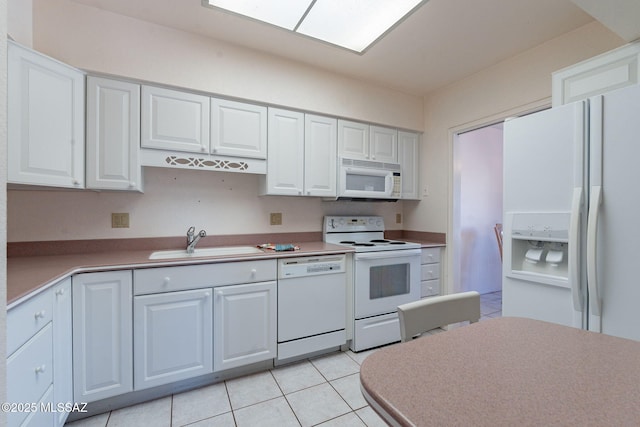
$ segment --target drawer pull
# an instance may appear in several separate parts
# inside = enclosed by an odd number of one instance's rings
[[[37,374],[44,373],[46,369],[46,367],[44,364],[35,368],[35,373]]]
[[[64,294],[65,293],[65,289],[63,288],[56,290],[55,294],[58,296],[60,296]]]
[[[36,320],[40,318],[44,318],[46,313],[45,310],[41,310],[41,311],[35,313],[34,316]]]
[[[165,286],[169,285],[170,281],[171,283],[171,278],[168,276],[163,279],[163,285]]]
[[[204,296],[207,298],[211,295],[210,294],[209,292],[205,292]]]
[[[257,272],[257,270],[255,269],[251,269],[251,276],[255,276]]]

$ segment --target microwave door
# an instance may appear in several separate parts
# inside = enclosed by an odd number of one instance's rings
[[[385,170],[377,170],[350,168],[344,168],[342,173],[341,186],[341,196],[352,197],[377,198],[390,198],[393,190],[393,174]]]

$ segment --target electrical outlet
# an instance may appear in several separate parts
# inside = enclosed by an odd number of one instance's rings
[[[270,213],[270,225],[282,225],[282,213],[278,212],[276,213]]]
[[[401,224],[402,222],[402,214],[400,213],[396,213],[396,222],[397,224]]]
[[[111,216],[111,224],[112,228],[129,228],[129,213],[112,213]]]

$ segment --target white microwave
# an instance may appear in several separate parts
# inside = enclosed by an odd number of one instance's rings
[[[338,200],[376,200],[397,201],[401,196],[401,169],[400,164],[343,158],[339,158],[338,187]]]

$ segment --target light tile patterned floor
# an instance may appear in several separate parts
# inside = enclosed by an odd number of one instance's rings
[[[67,424],[70,427],[99,427],[130,426],[177,427],[181,426],[204,427],[304,426],[343,427],[382,426],[386,425],[367,404],[360,391],[359,378],[359,368],[364,359],[376,350],[355,353],[350,351],[331,354],[275,368],[271,370],[231,380],[110,412]],[[501,316],[501,291],[480,296],[482,320]]]

